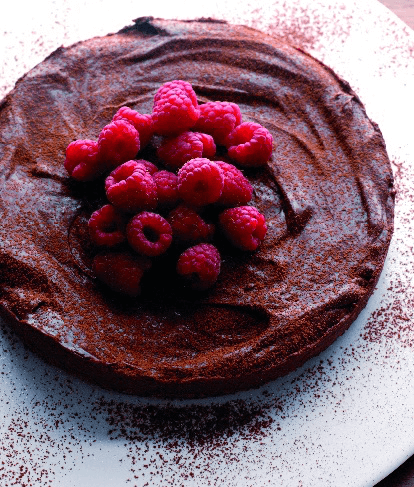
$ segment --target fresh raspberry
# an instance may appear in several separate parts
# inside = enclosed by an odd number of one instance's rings
[[[140,145],[140,149],[142,149],[147,145],[154,133],[153,122],[151,115],[147,114],[142,114],[126,106],[119,109],[113,117],[112,121],[123,119],[127,121],[135,127],[139,134]]]
[[[136,155],[140,148],[139,133],[128,121],[121,119],[110,123],[103,128],[98,138],[98,145],[100,155],[105,162],[108,169],[112,169],[126,161],[133,159]]]
[[[184,163],[194,158],[203,157],[209,158],[214,156],[216,152],[216,147],[213,138],[209,135],[196,132],[184,132],[179,135],[171,138],[165,139],[157,151],[158,156],[170,170],[176,170],[182,167]]]
[[[192,86],[189,82],[181,80],[174,80],[165,83],[158,89],[155,95],[154,99],[154,103],[156,103],[162,98],[168,95],[170,91],[174,89],[178,89],[186,93],[186,94],[190,99],[193,105],[196,106],[198,105],[197,98]]]
[[[66,158],[64,164],[64,166],[70,176],[79,181],[89,181],[97,178],[105,169],[102,165],[98,150],[98,146],[97,142],[90,140],[76,140],[69,144],[66,150]]]
[[[219,222],[223,231],[233,245],[243,250],[252,251],[256,250],[266,235],[267,229],[265,218],[256,208],[249,206],[240,206],[242,207],[230,208],[223,211],[219,217]]]
[[[177,264],[177,273],[189,280],[193,289],[198,290],[205,290],[213,286],[217,279],[220,272],[221,260],[219,252],[215,246],[207,243],[203,243],[189,248],[182,253],[179,258]]]
[[[115,207],[127,212],[136,212],[142,210],[151,210],[156,208],[157,204],[157,190],[156,185],[152,177],[143,164],[130,160],[114,169],[106,179],[105,184],[106,195],[108,199]]]
[[[178,202],[179,198],[178,189],[178,177],[174,173],[164,170],[156,172],[153,176],[153,179],[157,187],[158,202],[159,208],[166,209],[174,207]]]
[[[224,177],[221,168],[213,162],[205,158],[195,158],[185,163],[178,173],[178,191],[183,200],[190,205],[201,206],[216,202],[221,195],[224,183]]]
[[[203,219],[195,210],[184,205],[180,205],[169,213],[167,219],[171,226],[173,234],[174,240],[180,243],[189,243],[191,244],[210,241],[214,233],[215,225],[206,223]]]
[[[159,171],[158,167],[156,165],[149,161],[142,159],[135,159],[135,162],[139,163],[144,165],[146,169],[152,176],[157,172]]]
[[[160,214],[144,211],[134,216],[127,225],[127,239],[131,247],[140,254],[152,257],[160,255],[168,249],[172,241],[172,230],[170,224]]]
[[[212,136],[206,133],[197,132],[193,132],[199,139],[203,144],[203,157],[209,158],[213,157],[216,153],[216,145]]]
[[[89,232],[91,239],[96,245],[112,247],[122,242],[126,239],[125,231],[126,221],[122,214],[117,211],[112,205],[107,204],[92,214],[88,222]]]
[[[141,279],[145,271],[151,267],[151,263],[150,259],[125,251],[123,252],[107,252],[96,255],[93,261],[93,271],[97,278],[106,284],[114,291],[134,297],[140,294],[141,289],[140,284]]]
[[[216,202],[220,204],[229,207],[234,206],[246,205],[251,200],[253,189],[249,182],[242,172],[233,165],[222,161],[215,161],[216,164],[222,169],[224,177],[224,184],[222,193],[220,197]]]
[[[216,101],[217,102],[210,102],[200,105],[200,116],[193,128],[195,130],[212,135],[216,144],[223,145],[226,137],[235,127],[241,124],[242,118],[239,106],[236,103]]]
[[[175,87],[173,86],[170,88],[161,87],[155,98],[152,115],[155,132],[160,135],[170,135],[177,134],[190,128],[195,124],[199,117],[199,109],[195,93],[190,95],[179,86]]]
[[[264,165],[270,158],[272,151],[272,144],[273,140],[272,136],[268,130],[259,124],[251,122],[245,122],[235,128],[226,138],[225,144],[228,149],[228,154],[231,159],[243,166],[250,167],[258,167]]]

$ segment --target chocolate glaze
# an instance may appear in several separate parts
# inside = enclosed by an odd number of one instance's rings
[[[0,105],[0,202],[2,213],[0,228],[0,302],[3,310],[26,340],[48,360],[107,387],[135,394],[186,397],[221,394],[257,386],[296,368],[331,344],[353,322],[371,295],[379,276],[392,234],[394,198],[392,173],[380,130],[367,116],[360,100],[346,82],[308,54],[252,29],[203,19],[191,22],[145,19],[114,34],[59,49],[23,77]],[[63,167],[66,146],[74,139],[95,138],[120,106],[127,105],[143,113],[151,113],[153,95],[161,84],[172,79],[184,79],[192,83],[200,102],[219,99],[239,103],[245,120],[259,121],[274,134],[273,157],[263,169],[246,172],[254,188],[253,204],[266,215],[269,232],[260,250],[252,254],[235,251],[224,246],[222,272],[216,287],[202,295],[185,294],[170,276],[168,260],[153,263],[162,270],[163,279],[149,277],[138,300],[116,296],[94,279],[90,271],[91,252],[85,230],[86,218],[101,204],[103,182],[82,184],[70,181]]]

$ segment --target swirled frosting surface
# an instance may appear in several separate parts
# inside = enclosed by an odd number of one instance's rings
[[[255,386],[291,371],[332,343],[353,321],[365,305],[377,282],[393,231],[393,179],[383,139],[377,126],[367,118],[363,105],[347,83],[306,53],[252,29],[209,21],[186,22],[140,19],[118,33],[58,50],[21,79],[0,106],[0,204],[3,212],[0,224],[0,305],[30,343],[49,359],[105,386],[132,393],[174,396],[198,396],[224,393]],[[127,105],[143,113],[151,113],[153,95],[163,82],[179,78],[191,82],[201,103],[211,99],[238,102],[245,119],[259,122],[274,134],[274,151],[267,167],[246,172],[254,188],[253,204],[267,217],[268,235],[259,250],[252,254],[235,251],[224,245],[221,277],[214,288],[202,296],[185,295],[170,276],[171,263],[163,261],[153,264],[163,270],[147,282],[141,297],[133,300],[116,296],[97,283],[90,271],[91,250],[85,228],[87,217],[102,204],[102,183],[71,183],[63,167],[66,146],[74,139],[95,138],[120,106]]]

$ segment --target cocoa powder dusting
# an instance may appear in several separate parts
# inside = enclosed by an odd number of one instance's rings
[[[143,400],[135,405],[133,400],[110,399],[111,395],[84,385],[58,369],[47,367],[24,346],[12,329],[6,325],[1,329],[4,360],[0,371],[3,381],[13,380],[14,375],[11,370],[16,362],[23,365],[26,369],[21,381],[30,383],[35,380],[37,392],[19,405],[21,383],[11,384],[6,395],[2,395],[1,401],[5,407],[10,406],[10,413],[1,419],[2,442],[0,446],[0,482],[2,486],[54,486],[56,477],[69,479],[102,449],[106,450],[111,443],[123,445],[118,461],[126,466],[130,477],[125,479],[119,477],[119,485],[153,485],[151,478],[163,478],[164,485],[180,485],[179,480],[199,476],[214,479],[214,464],[218,459],[237,464],[237,455],[234,451],[234,445],[246,441],[260,442],[266,437],[275,420],[263,394],[264,402],[236,399],[213,404],[178,405],[168,401],[160,405]],[[282,410],[282,406],[272,401],[272,406]]]
[[[24,345],[8,323],[0,328],[2,348],[0,375],[7,387],[0,398],[5,414],[0,420],[0,484],[6,486],[37,487],[81,484],[76,481],[78,472],[98,477],[103,464],[114,469],[113,485],[150,486],[179,486],[186,485],[229,487],[238,485],[257,486],[257,479],[263,475],[267,485],[273,485],[295,467],[285,453],[291,448],[300,466],[312,464],[312,450],[326,452],[315,434],[310,442],[307,437],[306,419],[325,418],[337,427],[350,409],[349,402],[362,375],[367,383],[378,363],[399,375],[404,369],[404,361],[394,360],[393,355],[402,348],[410,350],[414,341],[412,322],[414,311],[413,281],[414,251],[407,236],[413,235],[412,210],[414,204],[411,169],[403,162],[395,160],[393,166],[397,192],[396,236],[392,242],[387,264],[379,283],[381,304],[355,324],[335,345],[307,363],[303,368],[261,389],[234,396],[190,402],[128,398],[85,383],[52,366],[45,364]],[[24,315],[46,306],[45,299],[52,291],[45,283],[41,283],[41,296],[23,289],[5,291],[8,301],[14,303],[14,313]],[[62,175],[39,161],[34,169],[52,192],[57,188]],[[292,21],[291,38],[302,32],[301,46],[312,48],[316,42],[311,28],[308,36],[304,18]],[[59,333],[58,314],[46,316],[48,327]],[[279,261],[277,269],[282,278],[289,268],[289,262]],[[61,238],[56,233],[44,244],[53,248]],[[50,140],[51,152],[62,150],[60,141]],[[56,220],[69,219],[70,209],[62,209]],[[21,158],[34,162],[30,153],[22,153]],[[369,266],[361,271],[362,279],[370,273]],[[87,285],[87,277],[80,277],[80,287]],[[62,250],[61,259],[70,263],[68,255]],[[260,287],[260,280],[254,279],[252,285]],[[76,247],[76,258],[84,264]],[[305,476],[298,485],[307,486]],[[94,136],[96,127],[92,127],[90,137]],[[83,332],[77,333],[81,344]],[[53,302],[54,308],[59,309],[59,303]],[[92,193],[92,201],[100,196]],[[110,353],[118,353],[115,346]]]
[[[391,353],[394,347],[412,348],[414,344],[414,331],[413,327],[414,303],[413,271],[414,267],[414,250],[411,237],[414,233],[412,210],[414,206],[413,180],[413,168],[403,160],[392,160],[394,172],[396,191],[396,207],[395,236],[390,250],[388,270],[385,277],[387,287],[385,295],[381,303],[368,319],[361,337],[368,342],[379,343]]]

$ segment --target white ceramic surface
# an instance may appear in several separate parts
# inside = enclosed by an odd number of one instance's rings
[[[414,138],[412,118],[414,111],[414,33],[376,0],[312,0],[251,2],[243,0],[196,5],[196,1],[164,4],[162,0],[140,5],[135,1],[81,0],[30,2],[14,0],[0,18],[0,97],[11,89],[16,79],[60,45],[119,30],[133,19],[146,15],[168,18],[216,17],[256,27],[266,32],[285,35],[292,42],[313,54],[349,81],[364,102],[370,117],[380,125],[393,166],[398,188],[394,239],[378,287],[356,322],[329,349],[297,371],[258,390],[226,397],[199,401],[157,401],[116,394],[85,383],[47,364],[25,349],[6,323],[0,329],[0,484],[39,487],[196,486],[207,486],[366,487],[374,485],[414,452],[414,225],[412,215],[414,196]]]

